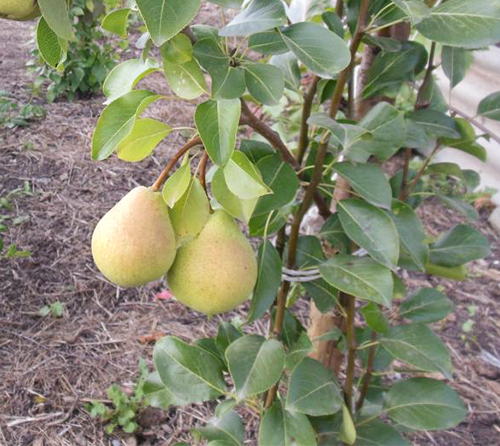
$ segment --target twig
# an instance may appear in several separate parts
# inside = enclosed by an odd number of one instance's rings
[[[463,112],[455,108],[450,106],[450,110],[454,113],[459,115],[465,119],[485,133],[489,134],[491,138],[495,141],[500,144],[500,137],[492,133],[489,129],[472,117],[470,117]]]
[[[208,153],[205,151],[201,160],[200,165],[200,182],[205,191],[206,192],[207,192],[206,179],[206,170],[208,158]]]
[[[408,186],[407,191],[407,196],[409,196],[411,192],[411,191],[416,185],[420,179],[430,162],[437,151],[441,146],[442,145],[438,142],[435,147],[425,160],[422,166],[412,181]]]
[[[171,158],[162,172],[152,186],[152,190],[156,192],[160,190],[163,184],[167,178],[170,172],[175,165],[188,150],[202,142],[200,137],[194,137],[178,150],[178,152]]]
[[[42,421],[59,416],[63,414],[63,412],[56,412],[54,413],[48,413],[50,414],[43,415],[36,417],[30,417],[18,418],[14,420],[7,423],[6,426],[9,427],[13,427],[22,424],[33,422],[37,422]]]
[[[375,359],[375,355],[378,343],[376,343],[377,339],[377,333],[374,331],[372,331],[371,340],[374,344],[371,345],[368,354],[367,364],[366,371],[362,379],[362,386],[360,391],[360,395],[356,405],[356,411],[359,411],[363,406],[368,390],[370,382],[372,377],[372,373]]]
[[[355,329],[355,296],[347,296],[347,325],[346,329],[348,349],[348,355],[347,364],[345,385],[344,389],[345,401],[351,414],[353,414],[353,403],[355,368],[355,362],[357,350],[356,348]]]
[[[316,93],[319,80],[319,76],[314,76],[313,80],[309,88],[304,96],[304,101],[302,109],[301,125],[300,130],[298,149],[297,158],[299,164],[301,165],[309,143],[309,139],[308,135],[309,131],[309,127],[308,120],[310,116],[314,97]]]

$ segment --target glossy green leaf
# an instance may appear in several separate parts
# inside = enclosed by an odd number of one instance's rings
[[[190,40],[185,34],[179,33],[167,42],[161,46],[161,53],[163,60],[173,64],[182,64],[188,62],[192,59],[193,53],[193,46]]]
[[[248,223],[253,213],[258,201],[259,197],[248,199],[241,199],[231,192],[228,187],[222,169],[217,169],[213,177],[211,184],[212,193],[220,205],[229,213],[234,217]]]
[[[263,181],[260,173],[253,163],[240,151],[235,151],[223,170],[226,183],[230,191],[238,197],[242,199],[250,199],[259,197],[273,192],[267,187]]]
[[[39,21],[36,30],[37,47],[43,60],[52,67],[57,68],[59,64],[66,59],[66,43],[60,39],[52,29],[48,25],[43,16]]]
[[[131,12],[131,8],[120,8],[122,9],[115,10],[106,15],[103,20],[101,25],[103,29],[112,33],[118,36],[125,38],[127,35],[128,19]]]
[[[432,9],[431,16],[417,25],[417,29],[426,37],[437,42],[445,45],[462,47],[475,48],[497,43],[500,39],[500,0],[481,1],[473,0],[449,0]]]
[[[452,371],[449,352],[444,344],[437,335],[433,333],[431,329],[425,325],[421,324],[407,324],[393,327],[389,332],[380,337],[379,341],[384,348],[393,356],[397,359],[421,370],[432,372],[441,372],[447,379],[452,379]]]
[[[258,272],[257,281],[254,290],[251,304],[246,323],[250,323],[262,317],[269,309],[275,301],[281,281],[282,273],[282,262],[279,254],[275,247],[268,241],[264,240],[259,248],[258,255]]]
[[[446,206],[458,212],[466,217],[470,220],[477,220],[479,217],[479,213],[474,206],[459,198],[451,197],[437,194],[438,199]]]
[[[291,25],[280,31],[285,42],[291,50],[304,65],[316,74],[325,78],[331,78],[337,73],[347,67],[350,61],[350,53],[346,43],[338,36],[326,28],[310,22],[300,22]]]
[[[197,178],[192,178],[188,187],[180,199],[177,200],[170,212],[170,217],[172,225],[176,234],[177,243],[183,243],[192,239],[202,230],[209,216],[210,211],[209,202],[204,189]]]
[[[292,345],[288,354],[286,358],[286,369],[292,370],[314,350],[313,344],[306,333],[302,332],[296,342]]]
[[[436,110],[428,109],[423,109],[416,111],[408,112],[406,115],[407,118],[415,122],[420,126],[428,133],[433,136],[440,137],[456,138],[460,137],[460,131],[454,119]]]
[[[493,120],[500,120],[500,92],[495,92],[482,99],[478,106],[477,114],[478,114]]]
[[[155,59],[149,58],[145,61],[138,59],[130,59],[114,67],[109,73],[103,85],[103,92],[107,98],[106,104],[108,104],[127,93],[133,90],[137,83],[147,75],[158,70],[158,64]]]
[[[433,288],[422,288],[401,303],[399,310],[399,316],[412,320],[413,322],[426,323],[436,322],[445,318],[453,309],[453,302],[444,295],[435,289]]]
[[[431,8],[427,7],[425,3],[419,0],[392,0],[405,14],[411,21],[413,25],[420,23],[422,20],[431,16]]]
[[[454,118],[456,128],[460,134],[460,138],[441,138],[441,143],[445,146],[449,146],[468,153],[484,162],[487,160],[487,156],[485,148],[476,143],[476,136],[474,128],[465,118]]]
[[[268,143],[256,140],[241,139],[240,150],[246,155],[249,160],[255,164],[261,159],[267,156],[275,154],[274,150]]]
[[[396,226],[401,244],[414,262],[421,271],[424,271],[427,263],[429,254],[427,245],[425,243],[426,237],[422,223],[413,209],[408,204],[394,200],[391,216]]]
[[[201,0],[135,0],[140,11],[152,39],[157,46],[160,46],[177,34],[190,23],[197,13],[199,9]]]
[[[337,412],[342,407],[343,403],[338,386],[334,380],[333,375],[322,363],[310,358],[304,358],[294,369],[290,377],[286,401],[286,409],[290,411],[298,412],[314,416],[329,415]]]
[[[361,312],[368,326],[373,330],[379,333],[386,333],[390,328],[389,322],[377,304],[371,302],[362,308]]]
[[[298,65],[298,60],[292,52],[289,52],[285,54],[276,55],[271,58],[269,62],[270,64],[275,66],[281,70],[284,76],[285,87],[292,90],[296,90],[300,87],[301,76],[300,69]]]
[[[468,262],[489,256],[491,252],[487,238],[474,228],[465,225],[459,224],[441,235],[436,242],[430,245],[430,255],[429,260],[435,264],[447,267],[452,267],[459,266]]]
[[[348,294],[354,295],[361,299],[375,302],[390,308],[393,294],[393,280],[390,270],[371,259],[366,257],[357,257],[346,255],[336,255],[320,265],[319,270],[323,278],[333,286],[338,289]]]
[[[326,11],[321,14],[322,19],[327,26],[329,30],[333,32],[343,39],[344,36],[344,27],[341,18],[335,13],[331,11]]]
[[[74,38],[73,26],[69,17],[67,0],[38,0],[38,4],[44,19],[52,31],[59,37],[66,40],[73,40]]]
[[[301,413],[291,412],[284,410],[279,400],[274,403],[272,407],[265,412],[259,427],[259,432],[258,437],[259,445],[290,446],[295,443],[296,446],[316,446],[317,444],[314,431],[307,416]]]
[[[342,253],[349,251],[350,245],[350,241],[343,229],[337,212],[327,219],[320,231],[320,236],[323,238],[335,248]]]
[[[400,52],[402,48],[402,43],[395,39],[387,37],[376,36],[368,35],[363,36],[363,42],[373,46],[377,47],[383,51],[388,52]]]
[[[239,8],[243,5],[243,0],[208,0],[212,3],[218,4],[219,5],[225,8]]]
[[[186,162],[179,168],[168,178],[163,187],[162,191],[162,195],[164,200],[168,207],[172,208],[180,199],[183,196],[190,185],[191,176],[190,163]]]
[[[380,167],[374,164],[356,164],[349,162],[343,162],[334,164],[333,170],[339,174],[348,181],[350,185],[360,196],[373,205],[387,209],[391,209],[392,197],[392,191],[388,180]]]
[[[100,116],[95,129],[92,140],[92,158],[96,160],[102,160],[110,156],[124,138],[130,134],[137,118],[145,109],[150,103],[162,97],[146,90],[134,90],[122,96],[107,106],[103,111]]]
[[[453,88],[461,82],[465,76],[466,72],[466,56],[464,48],[444,46],[441,53],[442,61],[442,67],[445,74],[450,81],[450,87]]]
[[[222,65],[218,67],[213,67],[209,69],[209,73],[212,79],[212,98],[217,100],[226,99],[239,99],[244,93],[246,88],[245,79],[245,74],[243,69],[239,67],[234,67]]]
[[[217,334],[216,343],[218,350],[224,354],[228,347],[235,341],[243,336],[242,331],[238,329],[232,324],[228,322],[221,322],[219,326]]]
[[[170,126],[162,122],[149,118],[138,118],[135,123],[129,135],[122,140],[116,148],[118,157],[123,160],[131,162],[136,162],[145,158],[151,154],[155,148],[172,130]]]
[[[252,96],[264,105],[276,105],[279,101],[283,94],[285,85],[284,76],[281,70],[273,65],[257,63],[243,66],[245,74],[245,81],[247,89]]]
[[[422,430],[440,430],[453,428],[465,419],[467,412],[462,401],[456,392],[443,382],[437,380],[421,377],[423,378],[413,378],[396,383],[387,394],[385,402],[385,410],[390,417],[398,423],[411,429]]]
[[[356,446],[411,446],[401,435],[397,430],[378,419],[357,427],[357,437]]]
[[[201,70],[197,62],[194,60],[181,64],[173,64],[164,60],[163,63],[164,72],[170,87],[179,97],[190,100],[196,98],[206,92],[207,90],[205,79]]]
[[[286,16],[285,9],[281,0],[252,0],[244,10],[234,17],[232,21],[219,31],[219,35],[224,36],[246,36],[268,30],[286,24]]]
[[[239,100],[233,100],[229,101],[223,100],[219,101],[209,100],[197,106],[195,114],[195,122],[206,150],[212,161],[219,166],[224,166],[232,157],[236,142],[236,136],[238,128],[241,110],[241,104]],[[254,196],[249,197],[239,197],[242,198],[254,198]]]
[[[208,70],[212,68],[216,68],[229,67],[230,59],[228,55],[223,50],[223,48],[217,40],[212,38],[205,38],[196,42],[193,48],[193,53],[196,58],[202,67]]]
[[[167,410],[172,405],[181,405],[186,403],[181,399],[177,399],[163,383],[157,371],[148,376],[143,388],[145,397],[146,404],[159,409]]]
[[[211,419],[206,426],[194,429],[194,432],[197,433],[210,442],[209,444],[215,446],[243,446],[245,439],[245,428],[237,412],[233,410],[227,410],[222,414]],[[224,402],[216,408],[218,409],[226,402]]]
[[[201,402],[213,399],[225,392],[226,386],[223,378],[221,364],[214,356],[197,346],[187,344],[176,337],[169,336],[162,339],[156,343],[153,354],[155,367],[163,383],[175,398],[186,404],[193,402]]]
[[[286,221],[286,215],[284,210],[274,210],[267,213],[257,215],[255,212],[249,222],[249,232],[252,237],[260,237],[269,236],[277,232],[281,228],[285,225]]]
[[[254,34],[250,37],[248,43],[248,47],[254,51],[264,54],[281,54],[286,53],[290,51],[288,47],[281,36],[278,31],[274,30],[270,30],[265,32]]]
[[[385,212],[374,206],[362,200],[354,199],[345,199],[338,202],[338,212],[342,226],[347,235],[358,245],[366,250],[373,259],[389,268],[394,270],[397,266],[399,255],[399,237],[395,224]]]
[[[226,356],[230,373],[234,383],[237,396],[240,400],[250,396],[259,394],[267,390],[280,379],[284,367],[285,353],[282,344],[278,341],[274,339],[267,340],[263,337],[255,335],[248,335],[238,339],[231,344],[226,351]]]

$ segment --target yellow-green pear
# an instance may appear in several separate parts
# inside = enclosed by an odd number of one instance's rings
[[[38,6],[37,0],[0,0],[0,18],[5,18],[11,20],[21,21],[25,21],[33,19],[41,15]]]
[[[170,289],[178,301],[195,310],[210,315],[225,312],[233,309],[249,297],[254,287],[257,277],[257,263],[254,251],[234,220],[229,214],[222,210],[216,210],[210,217],[200,233],[195,238],[181,246],[178,250],[175,261],[167,276]]]
[[[174,232],[170,221],[168,209],[164,202],[161,194],[143,186],[135,188],[126,195],[100,220],[95,229],[92,238],[92,252],[95,263],[104,276],[112,282],[122,287],[132,287],[139,286],[160,278],[167,273],[173,262],[176,254],[176,242]]]

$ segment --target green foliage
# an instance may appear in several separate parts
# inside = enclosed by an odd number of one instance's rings
[[[50,315],[55,318],[59,318],[63,316],[64,310],[64,304],[58,301],[56,301],[48,305],[43,306],[39,311],[39,314],[44,317]]]
[[[162,191],[180,242],[196,237],[206,223],[211,208],[221,208],[248,225],[250,235],[261,238],[258,254],[258,275],[245,323],[220,322],[217,336],[187,342],[171,335],[159,340],[154,349],[155,372],[143,383],[146,403],[161,408],[218,400],[213,419],[193,431],[193,436],[216,445],[243,445],[246,431],[236,409],[242,405],[259,415],[259,445],[406,445],[405,431],[451,429],[463,420],[467,412],[457,393],[444,381],[418,376],[426,372],[440,373],[446,381],[454,378],[448,349],[429,324],[443,320],[453,308],[452,299],[431,288],[406,291],[407,270],[465,281],[467,263],[491,255],[486,238],[472,227],[460,224],[432,238],[419,217],[418,206],[431,198],[472,220],[479,215],[468,201],[479,184],[479,174],[448,162],[432,163],[434,155],[447,145],[485,161],[487,155],[470,123],[452,114],[433,76],[439,55],[452,89],[465,77],[473,50],[500,41],[500,1],[450,0],[431,7],[419,0],[344,1],[343,18],[337,16],[327,2],[313,1],[302,20],[293,6],[288,13],[280,0],[219,0],[212,2],[235,10],[231,20],[220,28],[192,22],[203,3],[199,0],[141,0],[136,3],[144,23],[141,57],[123,62],[110,72],[104,84],[106,101],[92,139],[92,159],[103,160],[114,155],[131,162],[146,158],[172,129],[169,125],[142,115],[162,95],[135,88],[139,80],[160,70],[179,101],[196,101],[189,153],[168,179]],[[312,339],[295,314],[297,301],[311,298],[320,312],[335,311],[342,323]],[[308,357],[319,341],[331,341],[346,360],[345,375],[336,376],[320,362]],[[64,60],[65,24],[54,26],[47,15],[49,33],[40,33],[39,45],[58,65]],[[346,83],[361,55],[360,42],[378,49],[373,62],[367,69],[359,98],[354,98]],[[95,411],[119,425],[133,427],[135,411],[115,388],[113,395],[119,418],[97,405]],[[109,12],[102,26],[125,38],[131,8]],[[300,225],[314,199],[326,222],[307,236]],[[500,102],[497,92],[482,100],[477,113],[490,119],[499,119]],[[400,22],[408,22],[413,32],[403,41],[381,36],[378,32]],[[272,328],[267,337],[255,334],[253,323],[267,315]],[[424,160],[412,159],[412,148],[427,153]],[[359,106],[367,112],[358,117],[351,111]],[[375,372],[389,377],[385,388]],[[180,161],[187,149],[180,148],[174,161]],[[193,172],[191,168],[200,153],[204,156]]]
[[[46,110],[40,105],[36,105],[29,103],[21,104],[11,97],[9,92],[2,90],[0,93],[0,127],[5,127],[10,129],[18,127],[25,127],[29,126],[30,122],[44,118],[46,114]]]

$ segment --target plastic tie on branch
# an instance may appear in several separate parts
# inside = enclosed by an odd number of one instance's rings
[[[317,268],[304,270],[295,270],[284,267],[282,269],[282,280],[290,282],[310,282],[321,278],[322,276]],[[355,256],[362,257],[368,254],[364,248],[360,248],[352,254]]]

